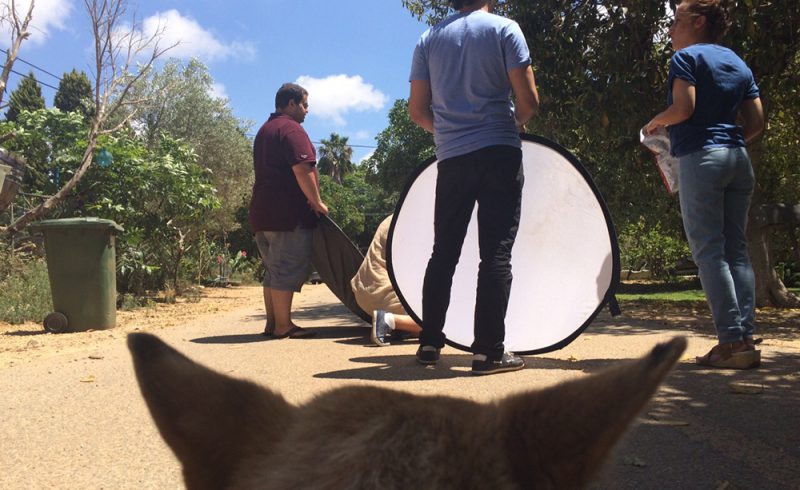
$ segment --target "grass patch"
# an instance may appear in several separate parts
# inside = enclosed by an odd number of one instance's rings
[[[683,290],[685,291],[664,292],[642,293],[624,293],[615,295],[619,301],[648,301],[671,302],[704,302],[706,299],[704,292],[701,290]]]
[[[706,297],[697,278],[691,279],[682,279],[677,282],[671,283],[652,281],[622,282],[616,296],[619,301],[651,302],[700,303],[706,303]],[[800,296],[800,288],[787,288],[794,294]]]
[[[52,310],[52,302],[46,263],[43,259],[32,259],[16,262],[13,269],[4,277],[0,278],[0,321],[12,324],[20,324],[28,321],[41,322]]]
[[[640,281],[622,282],[616,296],[619,301],[640,301],[689,303],[704,302],[706,298],[699,281],[695,276],[690,278],[680,278],[671,282],[649,281]]]

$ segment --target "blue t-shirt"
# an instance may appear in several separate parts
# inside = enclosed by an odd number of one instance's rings
[[[672,86],[676,78],[684,80],[695,87],[696,95],[695,109],[689,120],[668,127],[673,156],[682,156],[705,148],[722,147],[745,147],[745,142],[741,126],[736,124],[737,112],[742,101],[759,97],[759,91],[751,71],[742,59],[729,49],[715,44],[695,44],[676,52],[671,59],[668,78],[668,105],[672,104]]]
[[[531,60],[526,41],[517,23],[509,19],[482,11],[455,14],[428,30],[421,36],[413,55],[410,80],[425,80],[431,83],[435,139],[437,159],[453,158],[491,145],[506,145],[521,147],[518,130],[515,125],[514,110],[511,100],[511,86],[507,72],[511,69],[530,66]]]

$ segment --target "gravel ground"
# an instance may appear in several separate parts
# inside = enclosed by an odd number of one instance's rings
[[[304,340],[266,340],[260,335],[264,322],[259,286],[206,290],[203,301],[121,312],[114,330],[55,335],[43,333],[39,325],[0,326],[0,489],[78,488],[97,489],[181,488],[182,479],[179,465],[159,435],[139,394],[124,337],[131,331],[150,331],[196,361],[233,376],[254,380],[279,391],[290,401],[298,404],[321,392],[347,384],[374,384],[424,394],[445,394],[487,402],[521,390],[534,389],[590,374],[618,360],[641,356],[657,343],[678,335],[687,335],[690,344],[684,358],[617,448],[595,488],[653,488],[765,489],[800,488],[800,312],[761,312],[765,341],[762,346],[763,368],[753,372],[728,372],[697,369],[691,361],[714,344],[703,308],[670,309],[631,307],[620,318],[603,315],[566,349],[526,359],[526,370],[497,376],[473,377],[469,375],[470,356],[448,347],[438,367],[422,368],[414,362],[414,342],[379,349],[370,345],[366,325],[343,308],[323,285],[307,286],[295,301],[297,323],[320,330],[316,338]],[[737,393],[737,386],[756,387],[757,393]]]

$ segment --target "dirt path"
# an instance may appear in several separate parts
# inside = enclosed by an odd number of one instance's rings
[[[230,287],[228,288],[206,288],[201,291],[199,300],[190,301],[185,298],[180,298],[173,304],[153,302],[152,306],[139,308],[129,311],[117,310],[117,327],[112,330],[80,332],[62,335],[46,333],[41,324],[32,322],[16,325],[0,322],[0,370],[6,368],[65,353],[89,349],[96,349],[114,340],[124,339],[128,333],[135,331],[156,332],[163,329],[184,325],[201,317],[217,315],[241,308],[245,305],[256,308],[261,300],[261,290],[257,287]]]
[[[617,361],[641,355],[658,342],[679,334],[689,337],[689,349],[656,398],[618,448],[595,489],[641,488],[778,489],[800,487],[800,341],[797,331],[800,312],[762,312],[764,368],[749,372],[726,372],[697,369],[690,361],[713,345],[704,311],[690,308],[645,308],[630,304],[622,318],[603,315],[566,349],[539,356],[528,356],[526,370],[501,376],[476,378],[468,375],[470,356],[448,348],[436,369],[421,368],[414,362],[414,342],[379,349],[368,345],[366,325],[345,310],[323,286],[308,286],[296,300],[296,322],[318,330],[319,336],[310,340],[265,340],[260,334],[264,322],[260,287],[205,290],[206,298],[199,303],[182,303],[119,314],[119,327],[114,330],[61,335],[43,334],[40,325],[0,326],[0,489],[41,488],[180,488],[180,467],[157,433],[136,385],[124,338],[129,331],[151,331],[193,359],[232,376],[250,379],[280,391],[290,402],[302,402],[323,391],[347,384],[374,384],[417,393],[444,394],[487,402],[517,391],[538,388],[589,374]],[[755,387],[757,393],[737,394],[731,384]]]

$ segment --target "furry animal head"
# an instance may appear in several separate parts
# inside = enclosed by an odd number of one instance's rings
[[[188,359],[150,334],[131,334],[128,341],[141,390],[161,434],[181,462],[188,489],[253,488],[581,488],[591,480],[622,433],[646,403],[683,352],[687,342],[681,337],[660,345],[637,361],[623,362],[600,373],[538,391],[512,395],[496,403],[482,404],[458,398],[423,396],[377,387],[346,387],[330,391],[299,407],[288,404],[281,395],[258,385],[219,374]]]

